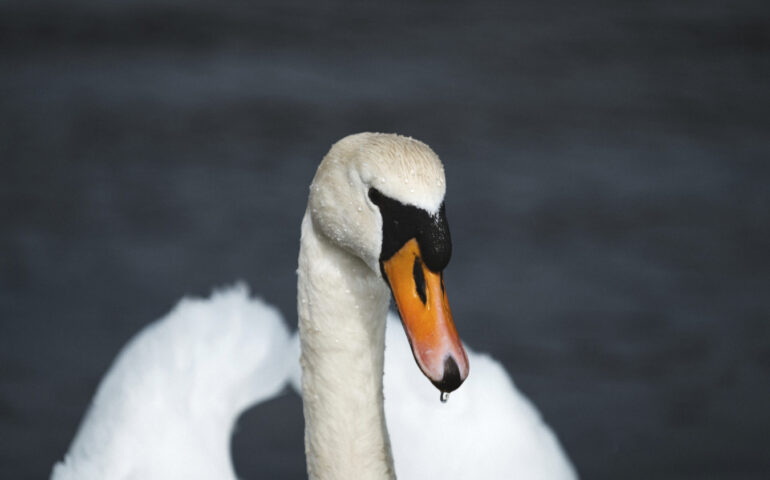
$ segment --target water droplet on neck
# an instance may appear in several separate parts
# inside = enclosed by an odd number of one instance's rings
[[[440,400],[442,403],[446,403],[447,402],[449,397],[449,393],[447,392],[443,392],[443,390],[440,394]]]

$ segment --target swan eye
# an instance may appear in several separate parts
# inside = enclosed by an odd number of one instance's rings
[[[415,256],[413,268],[413,275],[415,283],[417,293],[424,306],[427,302],[426,293],[425,279],[422,266],[422,262],[418,256]]]

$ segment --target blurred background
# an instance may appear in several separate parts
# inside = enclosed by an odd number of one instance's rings
[[[0,7],[0,462],[4,479],[44,478],[66,451],[99,380],[122,345],[145,324],[165,314],[183,294],[208,295],[212,288],[245,279],[255,293],[278,306],[295,329],[295,274],[300,222],[315,167],[334,141],[350,133],[368,130],[408,134],[428,143],[445,162],[448,183],[447,210],[455,248],[446,279],[458,328],[467,343],[498,358],[553,428],[584,479],[635,479],[768,478],[770,418],[770,237],[769,140],[770,7],[764,1],[539,1],[378,4],[293,1],[224,3],[174,0],[3,2]],[[242,478],[304,478],[301,402],[291,393],[246,413],[232,442],[236,467]]]

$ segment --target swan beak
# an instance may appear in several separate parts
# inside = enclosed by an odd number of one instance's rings
[[[417,239],[411,239],[389,259],[383,262],[382,267],[390,286],[416,361],[421,370],[437,388],[443,392],[450,392],[458,388],[468,375],[469,369],[468,359],[455,327],[445,291],[442,273],[436,273],[427,268],[423,262]]]

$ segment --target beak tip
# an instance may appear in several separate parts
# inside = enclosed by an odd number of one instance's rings
[[[457,389],[462,384],[465,379],[461,374],[458,365],[454,358],[451,355],[446,357],[444,364],[444,370],[442,379],[439,381],[431,381],[441,392],[451,392]]]

